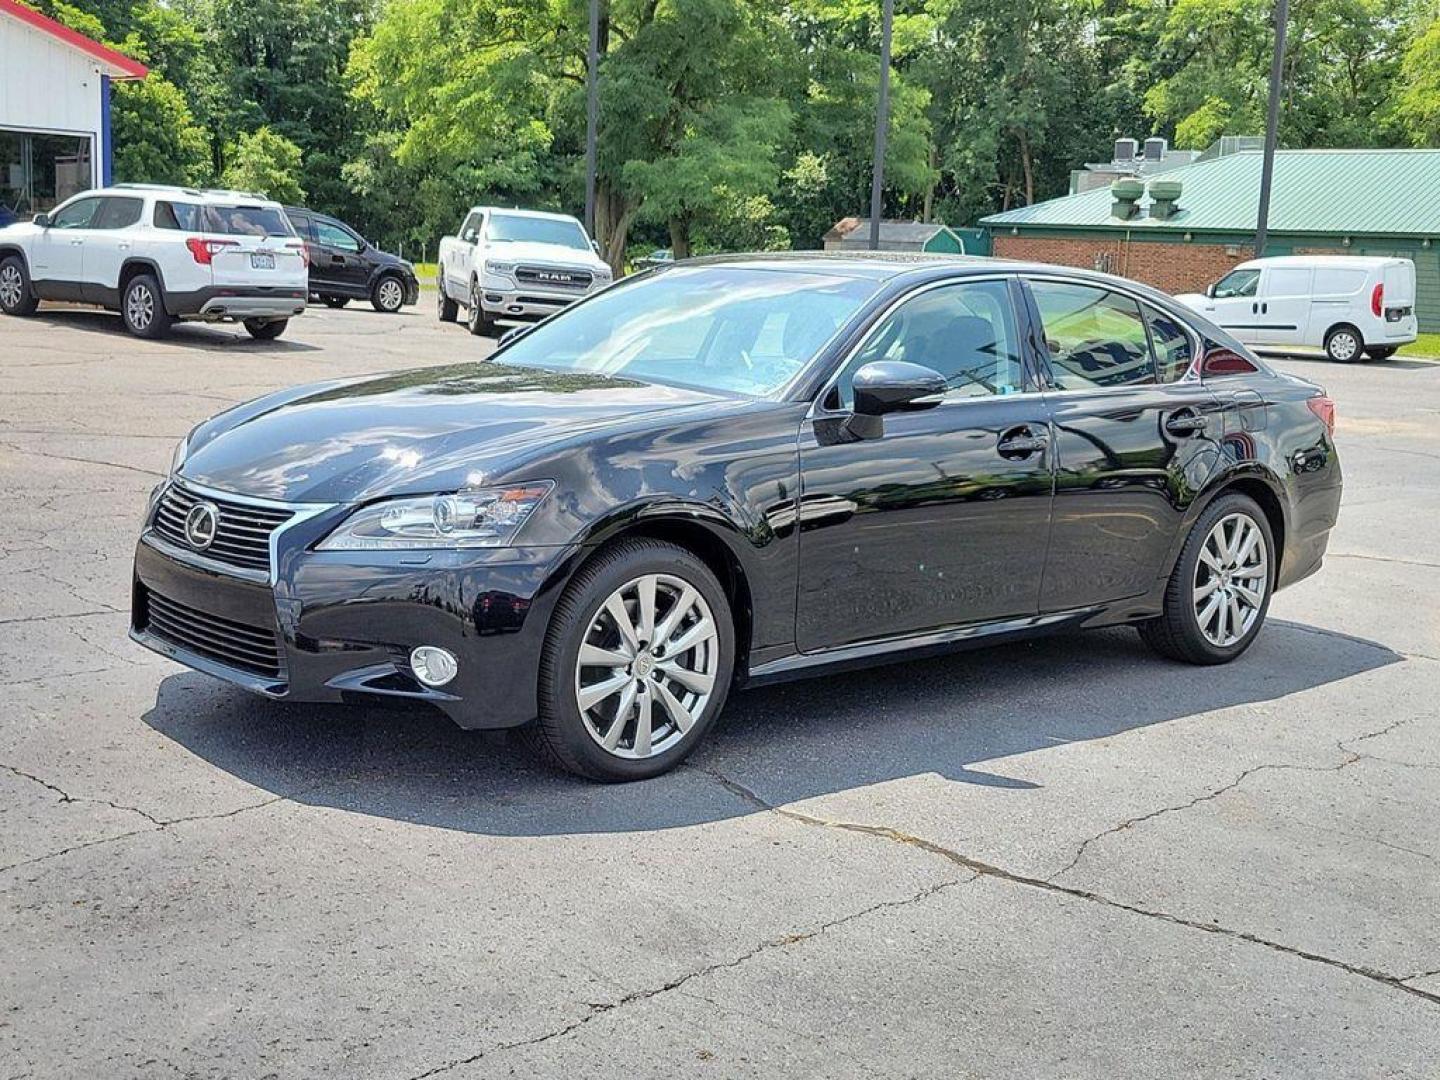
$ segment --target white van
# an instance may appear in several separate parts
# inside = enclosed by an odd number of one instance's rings
[[[1292,347],[1322,348],[1333,361],[1348,362],[1360,359],[1362,353],[1374,360],[1387,359],[1401,346],[1417,339],[1415,264],[1404,258],[1348,256],[1292,256],[1257,259],[1240,264],[1201,294],[1187,294],[1176,297],[1245,343],[1262,349],[1282,351]]]

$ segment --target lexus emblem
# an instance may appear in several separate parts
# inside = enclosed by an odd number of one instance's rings
[[[219,509],[214,503],[201,501],[193,505],[186,516],[184,529],[186,541],[194,550],[203,551],[209,548],[215,539],[219,520]]]

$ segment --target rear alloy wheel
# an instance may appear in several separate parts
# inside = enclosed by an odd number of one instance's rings
[[[1154,650],[1168,657],[1198,664],[1228,663],[1247,649],[1260,629],[1267,611],[1274,578],[1273,536],[1267,518],[1248,496],[1236,493],[1220,496],[1196,523],[1166,587],[1163,615],[1140,625],[1141,636]]]
[[[488,334],[493,324],[484,313],[481,301],[481,295],[478,282],[472,282],[469,295],[469,304],[467,314],[467,326],[471,334],[479,336]]]
[[[162,294],[156,278],[149,274],[139,274],[130,280],[125,287],[121,301],[122,318],[128,331],[138,337],[153,339],[164,337],[169,331],[174,321],[164,307]]]
[[[248,319],[243,322],[244,327],[251,337],[258,340],[273,340],[279,337],[284,332],[288,325],[288,319],[265,320],[253,319]]]
[[[0,308],[6,315],[23,316],[31,314],[38,308],[38,299],[32,294],[23,260],[18,256],[11,255],[0,262]]]
[[[1363,340],[1358,330],[1349,326],[1340,326],[1330,331],[1324,342],[1325,352],[1332,361],[1343,363],[1349,363],[1359,359],[1364,348]]]
[[[619,545],[582,569],[558,605],[542,656],[539,718],[534,727],[535,741],[563,768],[594,779],[617,781],[651,778],[676,766],[698,743],[724,705],[734,661],[734,633],[726,595],[706,565],[685,549],[656,541],[638,540]]]
[[[1366,353],[1369,358],[1374,361],[1386,361],[1396,353],[1398,347],[1392,346],[1385,347],[1370,347],[1366,349]]]
[[[393,276],[384,276],[375,284],[371,298],[372,305],[377,311],[388,314],[393,314],[399,312],[404,302],[404,288],[399,279]]]
[[[447,295],[443,272],[437,274],[437,313],[439,321],[446,323],[453,323],[457,321],[459,304]]]

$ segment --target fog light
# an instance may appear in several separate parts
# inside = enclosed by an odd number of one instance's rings
[[[415,676],[419,681],[427,686],[436,687],[444,686],[452,680],[458,672],[458,661],[452,653],[440,647],[428,646],[419,646],[410,653],[410,665]]]

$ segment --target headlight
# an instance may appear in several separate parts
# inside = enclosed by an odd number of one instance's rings
[[[486,260],[484,264],[485,272],[493,274],[508,276],[513,272],[516,264],[505,262],[501,262]]]
[[[169,470],[170,475],[177,473],[184,463],[188,456],[189,442],[189,434],[179,441],[173,452]]]
[[[358,509],[319,545],[320,550],[442,549],[449,548],[486,548],[506,546],[554,485],[549,480],[514,487],[464,490],[459,493],[388,500]]]

